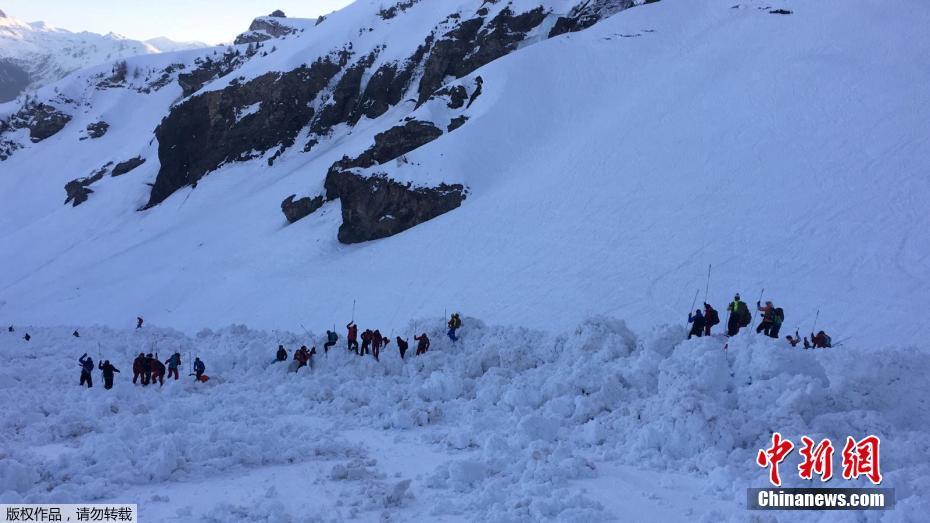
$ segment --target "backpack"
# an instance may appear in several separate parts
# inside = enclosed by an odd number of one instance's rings
[[[774,323],[777,325],[781,325],[784,321],[784,313],[782,308],[776,308],[774,311]]]
[[[739,301],[737,308],[737,316],[741,327],[746,327],[751,323],[752,317],[749,311],[748,307],[744,301]]]
[[[338,335],[334,332],[330,331],[328,335],[328,341],[331,342],[336,342],[338,339]]]
[[[706,320],[706,324],[712,326],[716,325],[720,323],[718,312],[714,309],[710,309],[705,316]]]
[[[825,334],[824,336],[825,340],[824,346],[827,348],[831,348],[832,346],[832,338],[828,335]]]

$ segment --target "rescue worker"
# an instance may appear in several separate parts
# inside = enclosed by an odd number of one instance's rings
[[[86,382],[87,388],[92,388],[92,371],[94,368],[94,364],[92,358],[85,353],[79,359],[79,364],[82,368],[80,378],[80,386],[84,386]]]
[[[832,348],[832,341],[831,337],[826,334],[822,329],[815,335],[811,332],[811,341],[813,345],[813,348]]]
[[[143,318],[140,316],[138,316],[137,319],[137,324],[136,329],[138,329],[142,327],[144,322]]]
[[[769,336],[777,340],[779,336],[780,329],[784,321],[784,313],[783,309],[779,307],[774,309],[772,319],[772,324],[769,329]]]
[[[461,327],[462,322],[459,315],[456,311],[451,316],[447,324],[449,328],[447,335],[454,344],[458,339],[456,335],[456,330]]]
[[[748,307],[741,299],[738,292],[734,297],[733,301],[729,304],[727,309],[729,316],[727,328],[727,336],[734,336],[738,334],[740,328],[750,325],[751,317]]]
[[[702,337],[706,324],[706,320],[700,309],[697,309],[693,315],[689,313],[688,322],[692,324],[692,326],[687,339],[691,339],[692,336]]]
[[[409,345],[407,341],[399,336],[397,335],[396,340],[399,350],[400,356],[403,360],[408,349]]]
[[[173,375],[175,380],[179,380],[179,367],[181,364],[181,357],[179,352],[176,352],[165,362],[168,366],[168,373],[167,378],[170,379]]]
[[[282,362],[287,360],[288,355],[286,350],[283,345],[278,344],[280,345],[279,346],[276,353],[276,362]]]
[[[372,341],[373,333],[370,329],[366,329],[361,336],[362,342],[361,351],[360,349],[361,355],[370,354],[370,348]]]
[[[133,374],[132,383],[136,385],[137,378],[142,377],[143,385],[146,384],[143,372],[143,366],[145,358],[144,353],[140,353],[133,361]]]
[[[376,330],[371,333],[371,338],[372,354],[377,361],[379,361],[379,356],[384,339],[379,330]]]
[[[769,337],[770,334],[770,330],[774,322],[774,307],[772,301],[765,301],[765,307],[761,306],[761,302],[757,301],[757,310],[763,313],[762,322],[757,326],[756,330],[757,334],[762,333]]]
[[[334,346],[335,346],[338,340],[338,336],[336,332],[327,330],[327,341],[324,345],[324,353],[328,353],[329,349]]]
[[[426,333],[424,331],[419,337],[415,335],[414,340],[418,342],[416,353],[417,356],[424,354],[428,351],[430,345],[430,341]]]
[[[113,387],[114,373],[119,373],[120,371],[114,366],[110,364],[109,360],[100,363],[98,367],[102,372],[103,377],[104,381],[104,389],[109,390]]]
[[[151,374],[151,382],[154,386],[154,383],[158,382],[160,386],[163,386],[166,367],[160,360],[156,354],[155,356],[150,358]]]
[[[357,353],[359,352],[359,345],[357,340],[358,334],[358,327],[354,322],[350,322],[347,326],[347,349],[352,350]]]
[[[142,385],[146,386],[150,384],[152,380],[152,374],[153,370],[152,365],[153,355],[150,353],[143,358],[141,367],[142,369]]]
[[[704,317],[705,319],[704,336],[710,336],[712,327],[720,323],[719,315],[717,311],[709,304],[705,302],[704,305]]]
[[[205,366],[203,362],[197,357],[194,362],[193,368],[197,381],[202,381],[202,377],[205,371]]]

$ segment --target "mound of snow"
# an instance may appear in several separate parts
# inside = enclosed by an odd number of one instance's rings
[[[322,345],[323,336],[249,330],[242,326],[203,331],[195,337],[151,327],[130,331],[82,327],[80,340],[70,336],[72,328],[31,328],[28,345],[17,333],[0,335],[0,350],[8,359],[0,371],[0,392],[12,406],[0,421],[4,449],[0,457],[0,496],[4,501],[57,502],[126,498],[142,491],[175,498],[174,487],[196,485],[218,491],[191,505],[173,503],[178,511],[260,516],[273,508],[292,518],[300,514],[300,502],[277,490],[250,503],[224,486],[230,477],[286,488],[292,473],[321,492],[313,503],[339,519],[396,511],[399,517],[461,517],[480,520],[585,520],[624,516],[583,486],[615,481],[608,471],[621,464],[686,476],[727,509],[715,516],[743,520],[745,488],[767,484],[767,474],[753,461],[776,429],[789,439],[878,435],[882,438],[884,486],[897,489],[898,507],[887,517],[916,518],[930,508],[924,494],[930,471],[922,452],[930,446],[927,374],[930,368],[926,353],[911,349],[804,351],[772,339],[745,334],[732,339],[726,352],[720,336],[684,341],[684,327],[662,327],[637,336],[621,321],[596,317],[563,334],[549,334],[524,328],[488,326],[466,317],[459,344],[445,340],[439,319],[425,322],[434,345],[426,356],[400,359],[392,343],[378,363],[346,352],[342,342],[325,356],[320,349],[312,371],[289,375],[284,365],[271,363],[276,346]],[[131,359],[139,352],[183,353],[182,381],[146,388],[131,385]],[[84,352],[111,360],[122,371],[112,391],[79,389],[76,359]],[[186,376],[189,354],[204,359],[211,381],[201,385]],[[791,472],[800,460],[795,452],[782,466],[786,486],[807,486]],[[142,517],[164,515],[163,504],[155,501],[141,503]],[[800,517],[813,520],[827,516],[811,512]],[[843,486],[868,486],[866,481],[843,482]]]

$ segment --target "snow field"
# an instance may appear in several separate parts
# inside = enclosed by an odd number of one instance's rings
[[[0,422],[0,498],[4,502],[65,502],[131,498],[141,503],[142,516],[222,521],[248,516],[269,521],[304,521],[309,516],[298,502],[311,495],[316,520],[397,517],[506,521],[553,520],[588,521],[624,517],[588,487],[613,482],[610,470],[619,465],[682,475],[725,508],[693,505],[694,516],[745,521],[745,487],[766,485],[767,472],[754,464],[755,453],[769,444],[771,430],[797,442],[802,435],[839,441],[875,433],[882,438],[884,486],[897,489],[897,509],[868,516],[906,522],[929,509],[925,493],[930,481],[930,468],[923,456],[930,443],[926,375],[930,368],[926,354],[915,349],[802,351],[779,341],[744,334],[732,340],[725,354],[720,337],[684,341],[684,327],[661,327],[637,336],[618,320],[594,317],[562,335],[522,328],[490,326],[466,317],[460,344],[451,345],[436,318],[429,332],[434,344],[427,356],[401,361],[392,342],[379,363],[344,352],[344,338],[327,357],[322,354],[323,335],[313,337],[319,351],[313,372],[287,373],[285,364],[270,364],[278,342],[292,350],[309,341],[305,335],[257,331],[238,326],[188,336],[148,326],[139,331],[83,328],[80,340],[70,337],[72,328],[29,328],[33,339],[28,345],[20,339],[24,329],[0,335],[0,346],[8,361],[0,371],[0,389],[11,406]],[[179,347],[184,357],[183,379],[155,389],[131,386],[131,360],[140,350],[149,351],[156,339],[162,360]],[[103,356],[122,370],[112,391],[103,391],[99,371],[93,391],[78,388],[77,357],[86,350],[97,360],[97,342]],[[187,377],[189,351],[205,361],[211,381],[201,385]],[[794,471],[800,457],[795,453],[781,466],[785,486],[805,486]],[[217,486],[236,477],[265,479],[270,487],[256,492],[258,481],[222,490]],[[203,497],[177,492],[203,482]],[[839,518],[824,512],[797,516],[811,520]],[[864,482],[834,481],[829,486],[869,486]]]

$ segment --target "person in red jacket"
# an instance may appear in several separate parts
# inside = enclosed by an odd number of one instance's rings
[[[384,338],[381,334],[379,330],[376,329],[371,335],[372,353],[377,362],[379,360],[379,356],[382,346]]]
[[[359,349],[359,345],[357,340],[358,336],[358,326],[354,322],[350,322],[347,326],[347,349],[358,353]]]
[[[136,384],[138,378],[142,377],[143,381],[143,384],[147,384],[145,379],[143,375],[143,365],[145,358],[144,353],[140,353],[133,361],[133,374],[132,383]]]
[[[704,336],[710,336],[712,327],[720,323],[719,314],[711,305],[705,302],[704,305],[704,315],[705,321],[704,332]]]
[[[370,329],[366,329],[361,335],[362,343],[360,351],[361,355],[370,354],[370,347],[372,342],[373,334]]]

